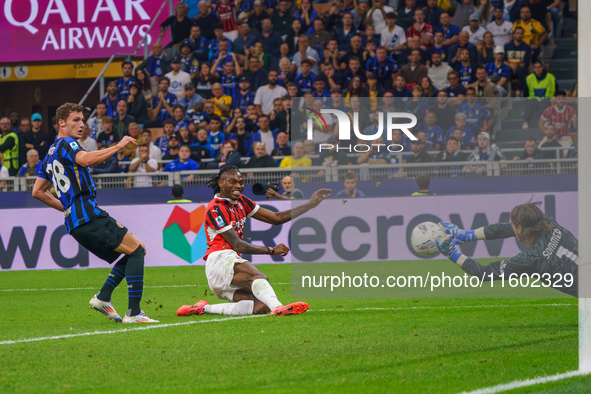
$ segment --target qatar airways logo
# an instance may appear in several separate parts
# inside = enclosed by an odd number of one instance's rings
[[[148,22],[152,19],[142,4],[146,0],[97,0],[92,2],[85,0],[4,0],[3,13],[9,25],[27,30],[31,35],[35,35],[41,31],[45,36],[41,50],[91,49],[95,47],[133,47],[135,42],[145,35],[150,29],[149,23],[137,25],[137,19]]]
[[[314,132],[314,122],[320,127],[320,131],[328,131],[328,125],[323,115],[327,114],[336,116],[339,128],[339,132],[338,137],[339,141],[352,141],[351,131],[353,131],[354,136],[353,140],[373,141],[380,137],[384,137],[384,141],[391,141],[393,130],[399,130],[412,141],[418,140],[410,131],[417,123],[417,119],[415,115],[411,113],[388,112],[379,114],[375,133],[371,134],[363,134],[359,128],[359,112],[353,112],[353,123],[345,112],[334,109],[321,109],[319,112],[305,107],[303,109],[307,111],[307,139],[312,140]],[[360,153],[368,152],[374,146],[380,151],[383,149],[393,153],[402,152],[404,149],[403,145],[397,144],[351,144],[347,146],[339,145],[336,146],[337,151],[359,152]],[[329,143],[321,143],[318,151],[334,149],[336,145]],[[410,120],[410,122],[400,123],[404,119]],[[387,133],[383,136],[384,131]]]

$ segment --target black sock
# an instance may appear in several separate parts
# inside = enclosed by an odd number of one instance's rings
[[[97,298],[102,301],[110,301],[113,290],[121,283],[125,276],[125,268],[128,261],[129,256],[126,255],[121,258],[113,267],[112,271],[108,276],[103,286],[97,295]]]
[[[140,245],[137,249],[128,256],[128,260],[125,271],[125,274],[128,286],[129,307],[127,315],[131,316],[141,313],[140,305],[143,289],[144,259],[145,249]]]

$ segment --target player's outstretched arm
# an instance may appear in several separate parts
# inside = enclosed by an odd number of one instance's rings
[[[32,196],[47,205],[63,213],[64,209],[62,203],[55,197],[51,194],[50,189],[53,183],[49,180],[41,177],[38,177],[33,187]]]
[[[279,255],[286,256],[289,251],[289,248],[283,244],[278,245],[270,248],[268,247],[250,244],[239,237],[235,230],[232,228],[220,234],[229,245],[230,245],[231,249],[237,252],[247,254],[262,254]]]
[[[439,224],[442,230],[457,244],[479,240],[489,240],[509,238],[515,236],[513,228],[510,223],[500,223],[489,225],[472,230],[466,230],[460,229],[457,225],[441,221]]]
[[[137,143],[135,139],[129,136],[124,136],[121,141],[114,145],[106,149],[96,151],[92,152],[81,151],[77,154],[75,159],[76,163],[82,166],[87,167],[96,165],[105,161],[110,158],[114,154],[120,150],[124,149],[130,142],[133,146],[137,146]]]
[[[469,242],[485,238],[478,238],[476,231],[480,233],[480,229],[474,230],[466,230],[460,229],[457,225],[441,221],[439,225],[442,230],[451,240],[455,241],[456,244],[460,243]]]
[[[308,202],[289,210],[278,212],[274,212],[264,208],[259,208],[257,212],[252,217],[258,220],[275,225],[279,225],[287,222],[318,206],[321,202],[330,196],[332,191],[331,189],[319,189],[314,193]]]
[[[511,223],[497,223],[482,227],[482,233],[483,239],[487,240],[502,239],[506,238],[515,237],[515,233],[513,227]]]
[[[464,255],[461,251],[457,249],[456,244],[449,236],[448,238],[441,242],[437,240],[434,240],[439,250],[442,254],[462,268],[467,273],[473,276],[476,276],[485,281],[500,279],[502,261],[497,261],[485,266],[470,258]]]

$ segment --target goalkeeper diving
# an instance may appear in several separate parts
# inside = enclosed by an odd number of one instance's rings
[[[512,274],[539,274],[542,282],[558,290],[575,297],[578,295],[578,241],[568,230],[561,226],[552,218],[544,215],[538,206],[541,202],[529,202],[514,207],[511,212],[510,223],[501,223],[489,225],[473,230],[464,230],[451,223],[440,222],[440,226],[447,233],[444,241],[436,243],[441,253],[457,264],[468,274],[489,280],[501,279],[501,275],[508,277]],[[504,260],[493,262],[485,266],[466,256],[457,248],[458,244],[479,240],[490,240],[513,237],[527,244],[529,248],[508,260]],[[572,275],[572,282],[568,281],[569,287],[563,279],[567,273]]]

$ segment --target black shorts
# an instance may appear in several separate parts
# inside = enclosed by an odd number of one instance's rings
[[[117,260],[122,253],[114,251],[121,243],[128,229],[111,217],[104,211],[90,221],[80,226],[73,229],[70,233],[76,240],[80,244],[92,253],[101,259],[106,261],[110,264]]]

